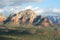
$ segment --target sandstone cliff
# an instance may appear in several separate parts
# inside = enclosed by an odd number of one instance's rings
[[[28,9],[27,10],[19,12],[19,13],[12,15],[11,21],[14,22],[19,23],[17,22],[26,23],[27,22],[32,23],[34,19],[36,16],[36,15],[32,10]]]
[[[2,23],[6,20],[6,16],[5,16],[2,14],[0,14],[0,23]]]
[[[10,22],[14,23],[15,24],[24,23],[22,24],[27,23],[29,23],[34,25],[38,25],[36,26],[44,24],[42,25],[46,26],[49,26],[50,24],[50,20],[49,19],[42,16],[41,15],[37,16],[33,10],[29,9],[26,10],[22,11],[21,11],[18,13],[14,14],[10,14],[10,15],[5,22],[5,23]]]

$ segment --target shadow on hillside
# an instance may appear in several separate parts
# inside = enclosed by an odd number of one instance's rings
[[[11,34],[16,35],[24,35],[31,34],[26,31],[21,32],[17,30],[8,30],[10,31],[5,32],[7,31],[0,31],[0,35],[11,35],[9,34],[13,35]]]
[[[0,40],[15,40],[11,38],[9,38],[1,37],[0,35]]]
[[[11,30],[7,32],[1,31],[0,32],[0,40],[15,40],[12,38],[4,37],[7,36],[11,35],[15,36],[17,36],[21,35],[19,36],[24,35],[29,35],[30,33],[23,31],[24,32],[20,32],[17,30]]]

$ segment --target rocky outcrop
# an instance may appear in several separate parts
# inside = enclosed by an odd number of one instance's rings
[[[50,19],[43,16],[39,15],[38,17],[37,15],[33,22],[33,25],[37,26],[42,25],[46,27],[51,26],[52,26],[51,23],[51,21],[49,20]]]
[[[17,14],[12,15],[11,21],[14,22],[18,23],[19,22],[24,23],[28,23],[26,22],[32,23],[34,19],[36,16],[36,15],[32,10],[28,9],[24,11],[22,11]]]
[[[2,23],[6,20],[6,16],[5,16],[2,14],[0,14],[0,23]]]
[[[44,22],[43,20],[43,25],[46,27],[53,26],[51,24],[51,20],[50,22],[49,18],[45,18]]]

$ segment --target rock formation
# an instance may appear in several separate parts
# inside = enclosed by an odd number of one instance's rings
[[[21,23],[25,24],[23,23],[29,23],[37,26],[43,24],[45,26],[49,26],[50,24],[50,23],[49,19],[44,17],[40,15],[37,16],[33,10],[29,9],[26,10],[22,11],[21,11],[18,13],[14,14],[10,14],[10,15],[5,22],[5,23],[8,22],[12,22],[17,24]]]
[[[6,16],[5,16],[2,14],[0,14],[0,23],[2,23],[6,20]]]
[[[40,15],[38,17],[37,15],[33,22],[33,25],[39,26],[40,25],[47,26],[45,27],[51,26],[51,22],[50,22],[49,18],[44,17]]]
[[[51,23],[51,22],[48,18],[45,18],[44,22],[43,20],[43,24],[45,27],[52,26]]]
[[[36,16],[36,15],[32,10],[28,9],[24,11],[22,11],[17,14],[12,15],[11,21],[18,23],[19,22],[25,23],[28,22],[32,23],[34,19]],[[15,16],[14,17],[14,15],[15,15]]]

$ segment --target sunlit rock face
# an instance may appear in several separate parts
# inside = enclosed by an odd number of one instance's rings
[[[6,16],[5,16],[2,14],[0,14],[0,23],[2,23],[6,20]]]
[[[44,22],[43,20],[43,24],[46,28],[47,27],[51,26],[51,23],[49,19],[47,18],[45,18]]]
[[[12,15],[11,21],[15,22],[19,22],[26,23],[27,22],[32,23],[34,19],[36,16],[36,15],[32,10],[28,9],[24,11],[22,11],[18,13],[13,16]]]

